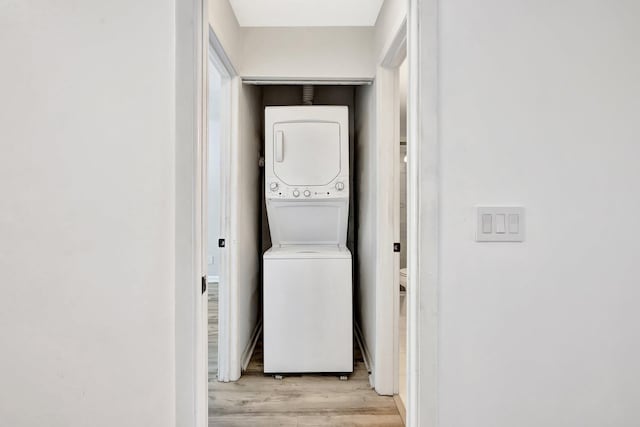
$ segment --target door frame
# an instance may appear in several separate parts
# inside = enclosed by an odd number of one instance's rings
[[[406,55],[407,26],[405,18],[397,28],[376,69],[375,86],[375,135],[377,147],[376,175],[378,194],[376,205],[376,234],[377,238],[376,251],[376,302],[375,359],[373,380],[376,392],[385,395],[393,395],[398,393],[399,339],[399,253],[393,252],[393,243],[399,241],[399,200],[397,187],[399,170],[399,125],[397,118],[399,114],[398,85],[399,67]]]
[[[409,0],[407,23],[407,51],[409,75],[408,85],[407,126],[407,196],[408,231],[407,345],[407,427],[436,427],[438,423],[438,363],[439,329],[440,247],[439,224],[440,200],[440,152],[439,129],[440,112],[439,97],[439,0]]]
[[[222,101],[220,128],[221,135],[220,148],[220,209],[219,238],[229,242],[231,238],[231,211],[232,197],[231,186],[232,164],[231,160],[232,142],[232,80],[237,74],[227,55],[213,30],[208,26],[208,56],[207,61],[208,67],[214,67],[221,76],[221,103]],[[220,252],[220,265],[218,287],[219,294],[218,315],[218,373],[217,377],[219,381],[227,382],[231,379],[232,341],[234,334],[231,309],[232,305],[231,257],[226,245]],[[208,177],[210,173],[216,173],[208,170],[209,127],[208,120],[205,124],[206,142],[201,160],[202,176],[202,196],[204,201],[202,205],[203,236],[207,236]],[[209,111],[209,88],[207,79],[206,111]],[[203,241],[203,261],[207,256],[207,244]],[[203,322],[208,325],[207,311]],[[204,337],[208,342],[208,334]]]
[[[400,130],[399,118],[400,114],[399,89],[399,68],[407,56],[407,19],[405,18],[398,28],[381,62],[382,70],[378,72],[378,84],[383,92],[379,115],[383,124],[381,141],[384,152],[383,158],[387,164],[388,177],[390,177],[391,190],[387,199],[382,202],[391,221],[391,228],[382,223],[381,226],[387,228],[392,234],[393,242],[400,242],[400,201],[399,192]],[[399,288],[400,254],[393,252],[392,257],[392,276],[389,281],[384,282],[382,286],[387,286],[386,283],[392,283],[391,301],[393,301],[392,332],[393,366],[391,385],[394,395],[399,393],[399,312],[400,292]],[[389,247],[385,247],[384,256],[388,259]],[[390,146],[386,141],[394,141]],[[388,206],[392,206],[392,210],[388,212]],[[411,297],[407,296],[407,301]]]
[[[409,72],[408,101],[408,171],[408,228],[415,231],[408,235],[408,278],[407,300],[408,328],[407,353],[407,427],[437,426],[438,392],[438,368],[439,224],[440,194],[438,72],[438,0],[407,0],[409,5],[407,20],[407,52]],[[176,176],[175,199],[176,208],[175,265],[176,274],[175,329],[175,393],[176,425],[190,425],[206,427],[208,407],[206,332],[202,333],[202,295],[200,291],[203,263],[202,173],[203,141],[206,134],[206,101],[205,92],[209,29],[206,0],[191,0],[176,6],[176,62],[174,71],[176,82],[176,159],[175,168]]]
[[[407,267],[408,272],[407,295],[407,388],[406,425],[413,427],[438,426],[438,356],[439,334],[439,261],[440,248],[439,231],[440,185],[438,70],[439,65],[438,36],[438,0],[408,0],[409,6],[406,19],[400,26],[385,52],[376,73],[377,97],[388,102],[378,103],[376,114],[378,124],[377,135],[381,151],[386,158],[378,163],[380,174],[392,171],[393,188],[399,183],[399,146],[384,144],[387,139],[400,137],[396,115],[398,111],[398,69],[403,59],[407,57],[409,76],[408,82],[407,121]],[[377,276],[384,279],[378,285],[376,295],[390,298],[394,302],[393,315],[393,375],[391,380],[385,369],[378,371],[384,375],[383,384],[379,384],[380,375],[375,377],[376,385],[387,390],[392,382],[394,393],[398,393],[399,255],[393,254],[393,278],[389,280],[387,268]],[[395,240],[399,237],[399,189],[395,189],[393,197],[383,197],[377,211],[392,220],[390,225],[379,221],[377,230],[383,244],[378,249],[379,260],[389,260],[387,244],[392,232]],[[376,341],[390,343],[389,335],[376,333]],[[393,283],[393,293],[388,292],[386,283]],[[387,304],[382,311],[387,316],[389,308]],[[390,213],[388,206],[394,207]]]
[[[166,314],[174,323],[174,338],[166,344],[174,350],[175,393],[175,425],[206,426],[208,413],[207,356],[206,325],[203,321],[203,312],[206,295],[202,291],[203,262],[202,251],[202,173],[201,162],[205,136],[207,50],[206,32],[207,0],[189,0],[175,3],[175,62],[171,64],[175,80],[174,97],[175,159],[173,166],[175,181],[171,201],[175,207],[174,248],[175,302],[174,311]]]

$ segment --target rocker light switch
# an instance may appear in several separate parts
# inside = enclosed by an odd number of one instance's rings
[[[482,217],[482,233],[484,234],[488,234],[492,233],[492,231],[493,225],[492,227],[493,219],[492,221],[493,215],[489,214],[483,214]]]
[[[520,215],[516,214],[509,214],[508,219],[509,217],[508,228],[510,234],[515,234],[519,233],[519,221]]]
[[[496,233],[499,234],[504,234],[506,230],[506,227],[505,214],[497,214],[495,215],[496,219]]]
[[[504,207],[497,206],[495,207],[477,207],[477,220],[476,241],[481,242],[520,242],[524,241],[524,207],[502,206]]]

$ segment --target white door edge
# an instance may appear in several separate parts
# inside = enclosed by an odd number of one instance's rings
[[[408,136],[407,147],[408,207],[408,231],[407,346],[407,386],[406,426],[411,427],[436,427],[438,422],[439,268],[439,205],[440,201],[439,152],[438,54],[438,0],[409,0],[407,45],[409,77],[408,86]]]

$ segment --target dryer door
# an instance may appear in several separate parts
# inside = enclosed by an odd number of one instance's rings
[[[275,122],[273,128],[273,162],[274,174],[283,182],[292,186],[318,186],[330,184],[341,172],[341,131],[339,122],[326,121],[291,121],[289,122]]]

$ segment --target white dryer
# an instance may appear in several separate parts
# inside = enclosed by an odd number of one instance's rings
[[[298,106],[294,107],[267,107],[265,112],[265,190],[269,225],[273,247],[264,254],[264,373],[325,372],[347,373],[353,370],[352,312],[352,256],[346,247],[349,201],[349,148],[347,107],[323,106]]]

